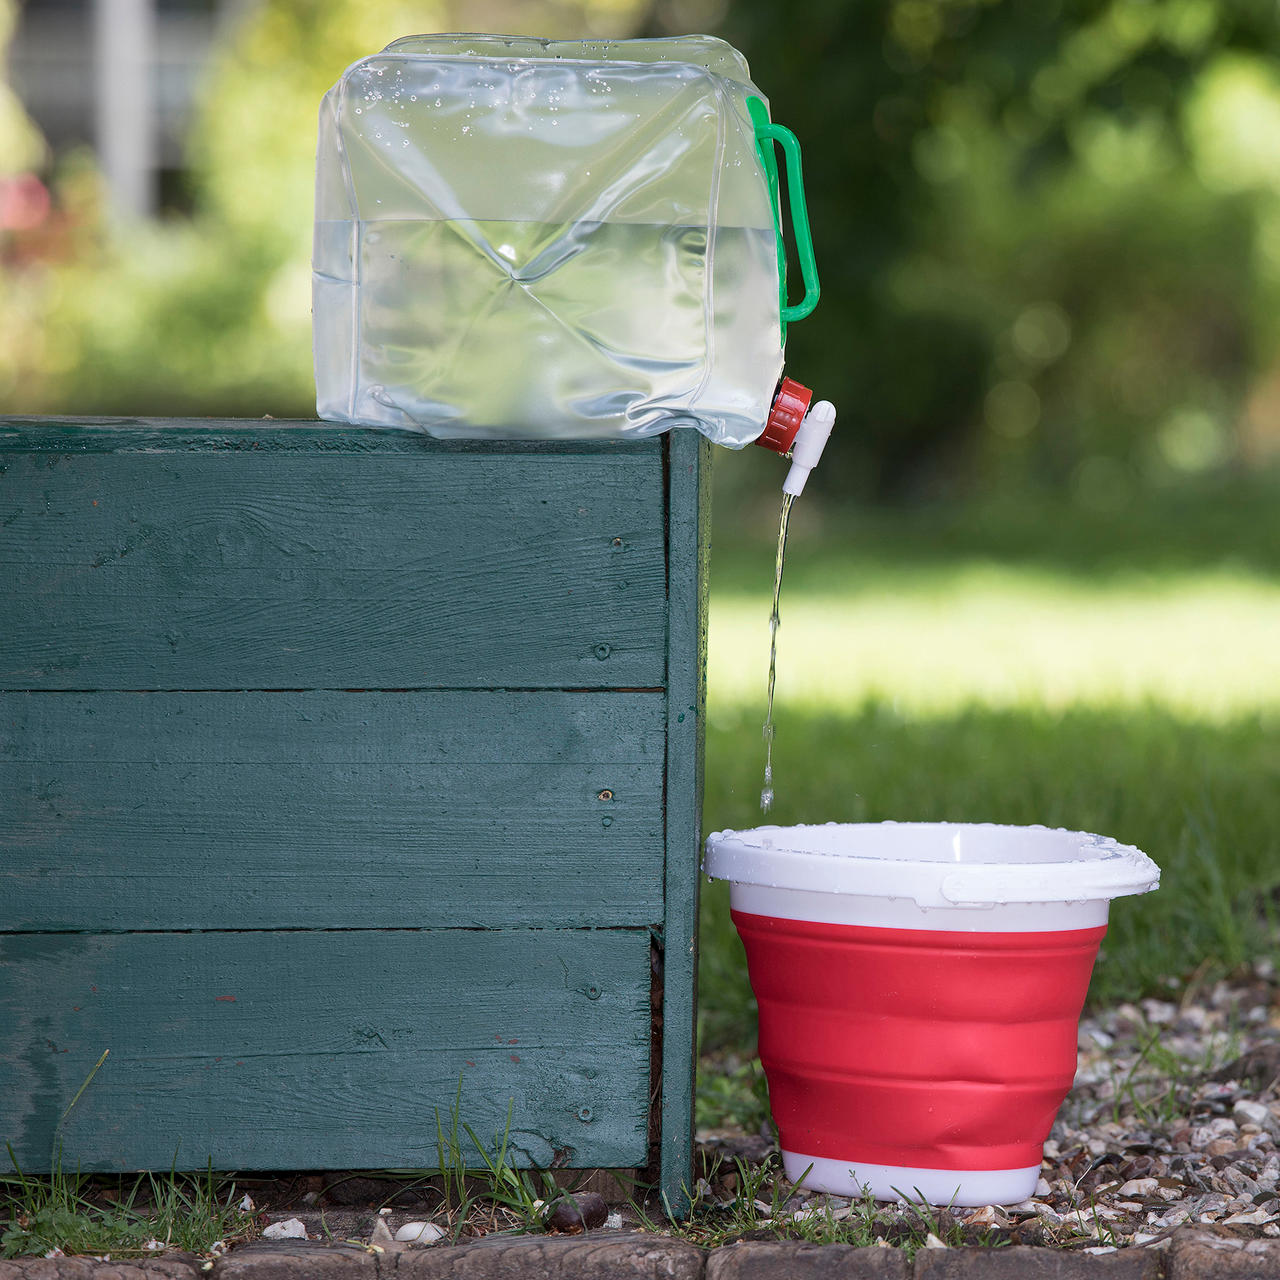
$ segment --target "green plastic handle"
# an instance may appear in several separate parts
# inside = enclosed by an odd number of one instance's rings
[[[778,243],[781,318],[784,340],[786,323],[807,317],[817,305],[820,295],[820,287],[805,197],[799,141],[791,130],[770,121],[764,104],[759,98],[750,98],[748,104],[755,128],[756,141],[769,182]],[[793,233],[805,293],[797,304],[787,303],[785,252],[781,223],[778,176],[774,148],[775,143],[782,147],[786,168],[789,205]]]

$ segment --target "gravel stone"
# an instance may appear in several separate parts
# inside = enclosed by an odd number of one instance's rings
[[[1033,1222],[1045,1243],[1076,1248],[1139,1245],[1184,1224],[1225,1225],[1240,1238],[1280,1237],[1280,1146],[1280,989],[1270,968],[1186,994],[1180,1004],[1149,999],[1092,1014],[1081,1021],[1077,1077],[1047,1142],[1042,1177],[1032,1200],[1003,1211],[1013,1220],[1008,1237],[1016,1243],[1037,1243]],[[961,1228],[979,1227],[982,1211],[956,1212]],[[973,1230],[964,1237],[973,1244],[987,1243]]]

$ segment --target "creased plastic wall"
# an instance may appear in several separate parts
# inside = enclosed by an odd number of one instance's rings
[[[441,437],[635,438],[691,425],[718,442],[738,447],[760,434],[782,363],[774,215],[745,100],[754,91],[738,54],[709,38],[560,45],[495,37],[414,37],[352,66],[325,98],[320,112],[314,257],[314,337],[318,411],[325,419],[424,430]]]

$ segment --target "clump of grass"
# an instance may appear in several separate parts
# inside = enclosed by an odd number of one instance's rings
[[[451,1128],[446,1136],[437,1112],[437,1143],[441,1177],[446,1188],[446,1200],[453,1223],[454,1240],[463,1223],[474,1222],[477,1207],[485,1207],[491,1214],[505,1217],[506,1228],[522,1231],[541,1230],[543,1211],[547,1202],[556,1198],[560,1191],[549,1171],[517,1169],[509,1161],[509,1142],[514,1100],[509,1100],[505,1129],[501,1135],[496,1134],[491,1148],[480,1141],[469,1124],[459,1122],[461,1083],[451,1116]],[[479,1157],[480,1165],[466,1166],[459,1140],[460,1127]]]
[[[0,1258],[42,1256],[56,1250],[68,1255],[107,1256],[117,1259],[142,1257],[165,1247],[201,1254],[209,1253],[216,1241],[229,1243],[249,1237],[254,1231],[253,1215],[237,1207],[235,1185],[216,1177],[211,1170],[199,1175],[146,1173],[112,1186],[88,1175],[67,1172],[57,1163],[49,1177],[26,1175],[19,1167],[10,1148],[15,1174],[0,1178]]]
[[[462,1078],[447,1117],[435,1112],[437,1167],[419,1170],[381,1170],[380,1175],[401,1181],[394,1196],[410,1191],[426,1191],[439,1197],[432,1216],[453,1244],[464,1234],[481,1235],[497,1231],[516,1232],[541,1231],[548,1206],[558,1197],[576,1187],[574,1183],[563,1189],[550,1171],[536,1168],[527,1169],[515,1167],[510,1139],[514,1099],[509,1101],[504,1129],[488,1144],[482,1142],[472,1127],[461,1119]]]
[[[716,1196],[714,1183],[724,1184],[724,1163],[717,1158],[706,1177],[699,1179],[689,1194],[691,1209],[683,1220],[655,1222],[640,1206],[635,1206],[642,1228],[712,1249],[741,1240],[786,1240],[825,1244],[841,1243],[857,1247],[886,1245],[902,1249],[909,1257],[932,1240],[951,1247],[966,1243],[963,1227],[946,1211],[910,1201],[895,1205],[878,1204],[869,1194],[849,1202],[817,1195],[797,1204],[805,1180],[803,1176],[793,1184],[786,1179],[778,1153],[772,1152],[758,1165],[736,1157],[728,1171],[732,1194]],[[978,1243],[1000,1243],[985,1238]]]

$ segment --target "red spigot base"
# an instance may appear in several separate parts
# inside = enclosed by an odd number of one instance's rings
[[[791,449],[802,422],[809,408],[813,394],[812,390],[785,376],[779,384],[764,431],[754,443],[785,456]]]

